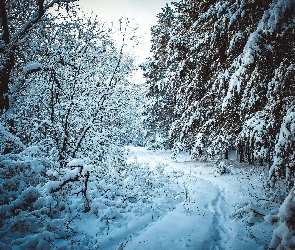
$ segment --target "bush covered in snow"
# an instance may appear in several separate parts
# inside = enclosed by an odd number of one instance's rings
[[[266,216],[266,220],[272,223],[277,223],[278,225],[276,229],[274,230],[272,239],[269,248],[272,249],[286,249],[290,250],[295,249],[295,187],[293,187],[288,195],[282,204],[279,209],[279,213],[275,216]]]
[[[50,166],[50,163],[29,156],[18,154],[0,155],[1,189],[1,215],[0,240],[2,249],[51,249],[53,241],[57,238],[62,238],[66,239],[74,234],[69,223],[71,215],[64,212],[70,210],[66,204],[50,195],[46,194],[44,187],[49,180],[46,171]]]
[[[218,161],[216,164],[216,173],[220,175],[229,174],[231,174],[231,168],[234,168],[230,165],[227,165],[226,163],[222,161]]]

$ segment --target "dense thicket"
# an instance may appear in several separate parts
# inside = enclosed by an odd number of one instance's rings
[[[77,15],[78,8],[71,4],[72,0],[7,1],[0,0],[1,14],[0,49],[0,81],[1,85],[0,100],[0,192],[1,196],[0,223],[0,249],[45,249],[56,248],[57,240],[62,240],[64,248],[98,248],[97,241],[87,238],[86,242],[73,240],[73,236],[80,233],[73,226],[73,220],[81,213],[90,212],[98,216],[96,198],[105,198],[105,204],[116,198],[118,193],[112,191],[112,197],[109,190],[117,189],[120,195],[126,195],[128,190],[122,191],[118,186],[122,186],[123,179],[117,177],[119,172],[128,173],[124,152],[122,146],[132,142],[141,144],[139,121],[134,123],[138,116],[135,106],[141,96],[136,91],[136,86],[127,80],[134,69],[134,56],[124,51],[127,44],[131,47],[137,43],[134,38],[132,42],[130,38],[135,35],[135,29],[129,19],[120,19],[117,24],[107,24],[99,21],[95,18],[81,14]],[[103,179],[108,179],[110,188],[104,191],[105,185],[99,182]],[[50,8],[52,13],[46,13]],[[118,37],[117,42],[112,37]]]
[[[229,149],[239,149],[240,161],[267,163],[270,168],[271,185],[279,177],[285,177],[290,181],[294,176],[294,131],[294,106],[295,86],[294,82],[295,64],[294,58],[295,6],[294,1],[194,1],[184,0],[177,3],[172,3],[172,7],[166,6],[158,16],[158,24],[152,28],[152,48],[153,56],[143,65],[148,89],[147,96],[150,102],[146,110],[146,124],[150,134],[159,133],[168,140],[168,134],[175,153],[181,150],[189,151],[194,158],[203,156],[208,157],[217,156],[227,158]]]

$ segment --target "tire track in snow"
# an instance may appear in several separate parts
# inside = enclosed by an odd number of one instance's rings
[[[227,206],[228,204],[226,200],[225,193],[225,189],[221,187],[217,184],[219,182],[212,182],[208,176],[200,175],[197,171],[193,171],[192,175],[196,178],[200,179],[206,182],[216,190],[216,194],[215,198],[204,207],[212,214],[212,218],[211,233],[208,237],[203,243],[203,249],[214,250],[219,250],[228,249],[228,244],[227,244],[230,240],[229,220],[229,215],[227,211]]]
[[[226,242],[227,236],[226,231],[227,233],[226,226],[226,216],[224,211],[222,211],[221,206],[225,202],[225,198],[223,192],[218,186],[214,185],[215,186],[217,190],[217,194],[214,200],[213,199],[210,205],[209,204],[209,209],[210,209],[213,215],[212,224],[213,234],[211,239],[208,243],[208,249],[226,249]]]
[[[218,184],[211,182],[208,178],[203,178],[199,175],[195,173],[184,173],[183,179],[190,179],[189,183],[191,184],[188,191],[193,193],[188,195],[193,198],[194,194],[194,186],[199,186],[195,183],[199,180],[203,181],[209,184],[207,187],[209,186],[213,187],[216,192],[215,198],[213,199],[204,206],[212,215],[211,220],[211,232],[207,239],[202,244],[202,249],[219,250],[227,250],[227,243],[230,238],[228,227],[229,223],[229,216],[225,209],[227,204],[225,194],[225,190],[217,185]],[[180,168],[176,171],[181,171],[182,169]],[[181,182],[180,178],[177,180]],[[185,184],[185,181],[182,182]],[[195,181],[192,180],[195,179]]]

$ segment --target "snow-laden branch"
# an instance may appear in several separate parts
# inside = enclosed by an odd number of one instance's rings
[[[38,11],[35,12],[32,16],[19,31],[14,34],[11,38],[10,44],[10,48],[14,46],[20,38],[22,38],[32,26],[38,22],[51,7],[53,7],[54,4],[65,2],[66,3],[70,3],[75,1],[77,0],[54,0],[52,1],[48,4],[44,6],[43,4],[44,0],[39,0],[38,4],[39,6]]]
[[[121,63],[123,55],[123,49],[125,45],[124,43],[125,39],[124,35],[123,38],[123,43],[120,49],[118,61],[117,60],[116,66],[109,81],[107,88],[101,95],[100,99],[97,103],[99,104],[97,109],[91,121],[84,129],[76,144],[72,154],[72,157],[76,157],[76,155],[85,137],[88,132],[92,127],[92,124],[97,120],[99,113],[100,113],[107,96],[109,95],[112,85],[112,83],[117,72]]]

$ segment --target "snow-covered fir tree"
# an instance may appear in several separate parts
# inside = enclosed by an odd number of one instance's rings
[[[173,142],[174,151],[184,150],[189,152],[193,155],[205,154],[209,156],[220,155],[226,158],[229,149],[239,149],[241,161],[266,163],[277,171],[284,165],[275,160],[279,146],[274,146],[278,143],[281,132],[281,125],[285,123],[285,115],[293,104],[295,91],[294,78],[294,3],[290,1],[216,1],[197,2],[184,0],[177,3],[173,3],[170,12],[174,14],[168,32],[166,27],[161,26],[162,20],[159,15],[159,25],[155,26],[166,34],[166,39],[161,48],[161,54],[155,46],[151,48],[155,56],[149,61],[150,65],[157,64],[161,59],[161,74],[166,80],[149,77],[159,72],[158,68],[149,67],[147,79],[147,83],[150,89],[147,95],[156,100],[157,96],[152,90],[154,86],[163,86],[161,97],[165,103],[169,101],[169,94],[173,95],[175,102],[169,108],[173,114],[173,118],[167,126],[170,130],[170,138]],[[155,109],[148,107],[147,112],[151,120],[160,116],[153,113]],[[293,162],[293,156],[286,153],[281,162]],[[168,110],[166,106],[162,104],[162,110],[156,112],[160,114]],[[158,36],[152,32],[154,41],[159,41]],[[157,128],[156,123],[149,131]],[[202,139],[200,145],[200,135]]]

